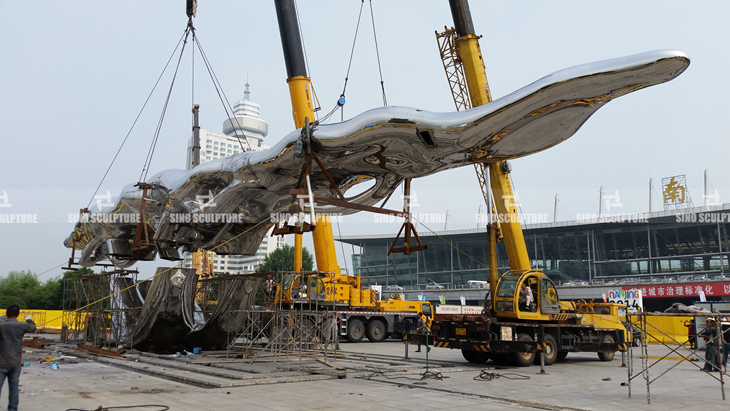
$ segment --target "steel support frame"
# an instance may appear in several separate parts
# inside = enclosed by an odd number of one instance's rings
[[[112,329],[113,325],[112,318],[115,313],[124,313],[134,318],[135,309],[113,309],[108,301],[112,282],[119,277],[129,277],[133,284],[137,284],[137,277],[138,271],[117,269],[111,271],[65,279],[63,285],[64,289],[63,308],[64,313],[63,324],[68,326],[67,341],[72,342],[82,342],[98,347],[115,348],[121,343]]]
[[[305,213],[305,202],[308,198],[316,203],[321,203],[360,211],[364,211],[401,217],[406,219],[391,246],[388,253],[403,253],[407,255],[417,251],[427,250],[427,246],[422,243],[414,226],[410,212],[410,178],[405,178],[404,199],[404,208],[402,212],[387,209],[383,207],[390,197],[386,198],[381,207],[375,207],[356,204],[347,201],[341,190],[317,155],[312,149],[311,126],[307,119],[306,124],[302,131],[301,139],[305,151],[304,155],[305,159],[296,188],[290,191],[297,201],[295,207],[297,212]],[[312,172],[312,163],[314,160],[340,199],[335,199],[317,196],[309,197],[310,187],[302,187],[308,182]],[[296,226],[290,226],[286,222],[281,226],[274,226],[273,235],[300,234],[316,229],[316,225],[302,221]],[[400,236],[405,231],[404,245],[400,247],[395,246]],[[411,245],[411,236],[416,240],[417,245]]]
[[[651,404],[651,392],[650,385],[673,369],[680,365],[683,361],[687,361],[696,367],[702,369],[691,356],[697,355],[697,350],[684,347],[684,343],[678,341],[647,321],[647,313],[637,313],[635,322],[631,317],[627,315],[627,322],[630,329],[636,324],[642,334],[641,344],[639,345],[641,365],[637,372],[633,360],[633,345],[629,344],[629,358],[627,370],[628,376],[626,385],[628,389],[628,398],[632,397],[632,380],[640,377],[644,379],[646,387],[647,404]],[[649,362],[648,341],[651,336],[670,351],[654,362]],[[650,370],[661,361],[666,359],[672,354],[679,355],[682,359],[652,379],[650,375]],[[718,328],[718,335],[721,335],[720,315],[716,313],[708,314],[661,314],[653,313],[652,316],[666,316],[671,317],[675,316],[690,317],[711,317],[715,319],[715,323]],[[724,387],[724,370],[719,370],[719,377],[709,373],[705,374],[719,382],[722,399],[726,399]],[[672,347],[661,338],[656,338],[662,336],[671,340],[676,347]],[[717,348],[720,356],[720,348],[718,343]],[[699,361],[704,366],[704,359]]]

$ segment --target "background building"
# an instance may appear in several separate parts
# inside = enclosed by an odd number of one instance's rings
[[[259,117],[260,108],[257,103],[250,101],[249,83],[245,84],[244,98],[235,104],[232,118],[224,120],[222,126],[223,133],[216,133],[200,128],[200,163],[252,150],[256,151],[270,148],[263,142],[268,133],[268,124]],[[262,263],[268,254],[285,244],[285,240],[283,236],[270,237],[270,233],[264,238],[255,255],[249,256],[225,255],[214,255],[213,269],[215,273],[225,273],[236,274],[253,272]],[[187,145],[187,169],[189,169],[192,162],[193,139],[191,135]],[[189,261],[183,266],[190,268],[193,264]]]
[[[644,290],[645,308],[658,309],[676,302],[690,303],[700,300],[700,290],[708,300],[730,300],[730,204],[723,204],[649,213],[632,216],[606,216],[589,220],[525,225],[524,235],[532,267],[543,270],[561,289],[561,297],[599,299],[610,290],[638,288]],[[419,235],[428,250],[407,255],[387,253],[395,234],[341,237],[340,241],[360,247],[360,252],[352,256],[354,273],[368,278],[370,284],[399,285],[408,290],[426,290],[426,285],[432,281],[440,284],[446,289],[464,289],[468,280],[486,280],[488,276],[486,228]],[[510,269],[504,246],[501,241],[498,245],[498,268],[501,273]]]

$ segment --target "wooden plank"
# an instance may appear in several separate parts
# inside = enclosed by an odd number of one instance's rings
[[[87,351],[93,354],[103,355],[120,358],[125,358],[121,355],[123,351],[114,351],[91,346],[83,344],[78,344],[78,348]]]
[[[49,345],[54,342],[47,340],[41,340],[40,341],[38,337],[34,337],[30,340],[24,340],[22,344],[23,346],[27,346],[35,348],[43,348],[48,345]]]

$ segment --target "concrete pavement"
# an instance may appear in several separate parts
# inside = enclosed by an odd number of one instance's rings
[[[136,408],[142,410],[235,410],[242,409],[275,410],[369,410],[387,408],[402,410],[445,409],[472,410],[495,409],[614,410],[618,409],[655,410],[677,409],[722,410],[730,408],[730,401],[722,399],[721,382],[699,369],[703,362],[680,361],[678,356],[658,362],[649,369],[649,380],[657,379],[649,386],[651,404],[647,403],[647,382],[639,375],[631,381],[631,398],[629,398],[629,366],[633,366],[633,376],[642,371],[640,352],[636,347],[624,367],[619,353],[612,362],[599,361],[596,354],[570,354],[566,359],[546,368],[547,374],[540,374],[539,366],[520,368],[494,364],[476,365],[466,362],[459,351],[435,348],[428,352],[414,353],[414,346],[409,347],[409,358],[405,358],[405,347],[402,342],[390,340],[382,343],[342,343],[336,358],[310,353],[286,357],[262,357],[252,364],[221,353],[206,353],[182,357],[152,356],[141,353],[128,353],[126,359],[98,357],[94,360],[81,357],[66,345],[61,347],[66,355],[78,355],[76,359],[55,359],[57,370],[39,360],[48,355],[59,357],[60,351],[32,349],[23,358],[32,365],[23,368],[21,379],[20,410],[46,410],[95,409],[102,407],[157,405]],[[649,362],[669,352],[663,345],[649,345]],[[7,405],[7,390],[2,391],[0,407]]]

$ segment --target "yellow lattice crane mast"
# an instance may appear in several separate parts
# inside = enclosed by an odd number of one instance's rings
[[[468,4],[466,0],[449,0],[455,27],[436,34],[441,56],[457,110],[462,110],[488,103],[492,101],[487,79],[483,57],[479,45],[479,36],[475,34]],[[496,242],[503,237],[510,265],[512,271],[526,271],[531,268],[517,210],[514,193],[509,176],[510,167],[506,161],[490,161],[488,167],[483,164],[488,155],[487,150],[477,150],[472,153],[472,159],[483,196],[488,208],[495,210],[493,215],[502,217],[489,222],[488,227],[490,265],[490,288],[495,291],[498,275],[496,268]],[[490,201],[488,194],[491,185],[494,202]],[[489,168],[489,187],[487,180],[487,167]]]

